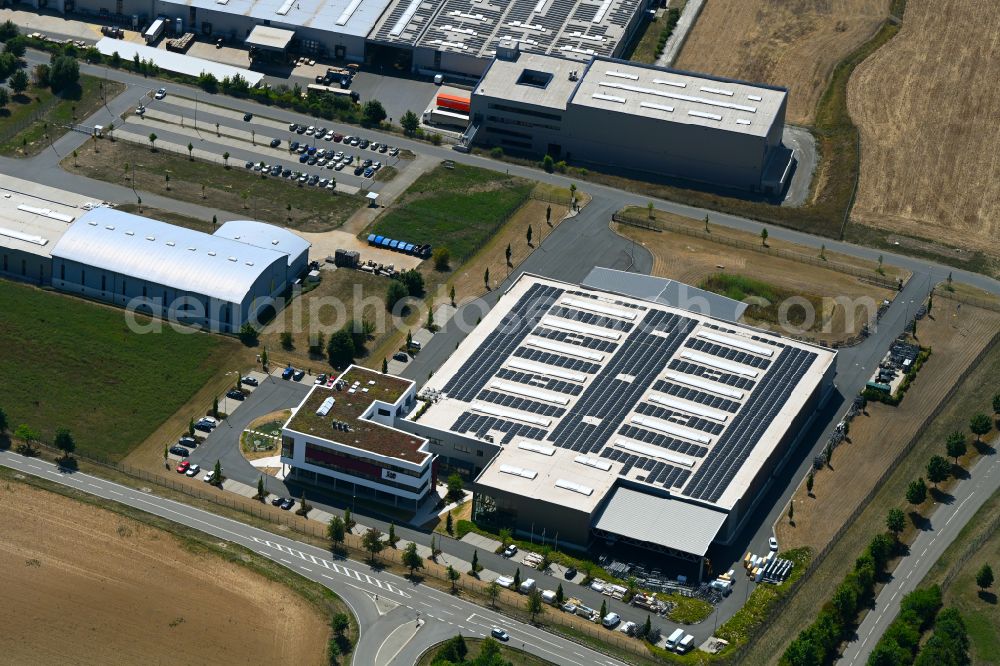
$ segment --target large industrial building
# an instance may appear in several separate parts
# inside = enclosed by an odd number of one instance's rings
[[[598,56],[585,63],[561,57],[524,52],[515,44],[500,51],[475,87],[471,99],[470,140],[483,145],[499,146],[509,152],[543,156],[620,171],[637,172],[765,194],[777,194],[784,190],[792,169],[792,152],[782,145],[787,93],[785,89],[666,69]]]
[[[642,21],[649,0],[29,0],[32,5],[59,12],[75,12],[126,25],[139,31],[161,17],[169,21],[168,35],[190,32],[207,37],[222,37],[263,51],[313,53],[362,62],[378,56],[408,64],[411,71],[453,73],[476,79],[486,68],[499,47],[517,40],[525,50],[587,60],[593,55],[618,56],[626,48]]]
[[[0,275],[32,283],[219,332],[237,332],[244,322],[256,322],[281,304],[277,300],[307,268],[309,243],[289,230],[254,221],[228,221],[213,235],[122,212],[71,194],[11,178],[0,191]]]
[[[676,283],[607,271],[588,281],[606,288],[573,285],[529,275],[522,276],[420,391],[430,406],[396,425],[428,439],[429,449],[447,468],[464,472],[475,490],[474,519],[584,549],[596,539],[628,543],[698,561],[713,542],[729,543],[752,511],[776,467],[786,457],[832,387],[837,353],[734,323],[741,309],[693,294],[701,312],[668,304],[676,298]]]

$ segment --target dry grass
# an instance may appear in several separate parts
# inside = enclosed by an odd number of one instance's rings
[[[858,67],[849,85],[848,108],[862,134],[862,163],[860,187],[851,218],[864,224],[938,241],[963,248],[984,251],[1000,258],[997,240],[1000,236],[1000,134],[992,130],[1000,107],[1000,91],[994,83],[1000,75],[1000,61],[995,57],[1000,44],[1000,16],[991,2],[909,0],[902,29],[897,37]]]
[[[888,0],[716,0],[707,2],[676,63],[677,68],[782,86],[789,89],[787,121],[798,124],[812,124],[819,99],[827,85],[835,65],[854,49],[871,37],[887,14]]]
[[[872,298],[875,303],[891,296],[891,292],[840,272],[748,249],[744,249],[679,233],[651,231],[630,226],[615,224],[616,230],[646,247],[655,256],[652,274],[673,279],[696,286],[712,274],[722,273],[752,277],[782,290],[824,298],[846,297],[850,299]],[[817,312],[817,326],[806,335],[817,340],[832,341],[855,335],[868,318],[867,309],[858,307],[849,317],[843,304],[825,301],[821,317]],[[759,244],[760,238],[713,224],[711,235]],[[769,240],[769,247],[800,253],[811,259],[817,258],[817,251],[785,241]],[[657,217],[673,224],[702,229],[704,223],[656,210]],[[874,270],[875,264],[827,252],[827,261],[849,263],[856,267]],[[885,266],[886,275],[906,279],[908,273],[895,267]],[[766,322],[756,325],[769,326]]]
[[[994,385],[992,379],[1000,369],[1000,347],[996,346],[972,372],[892,474],[883,483],[874,497],[790,601],[778,618],[744,657],[744,664],[774,664],[786,646],[816,615],[875,533],[885,530],[885,516],[890,507],[904,507],[906,485],[918,476],[926,476],[925,465],[932,454],[942,454],[947,433],[957,429],[967,432],[969,416],[976,411],[988,411]],[[898,448],[903,444],[902,429],[908,425],[896,419],[897,431],[877,425],[881,418],[863,416],[853,422],[850,433],[852,442],[837,448],[833,460],[835,471],[826,470],[816,475],[815,499],[797,498],[795,516],[796,528],[788,530],[785,524],[779,526],[777,538],[784,540],[783,546],[805,541],[801,533],[813,531],[812,539],[818,543],[842,523],[866,488],[854,486],[873,482],[868,467],[877,475],[886,466],[882,448]],[[909,409],[910,419],[916,421],[931,408],[930,402],[923,402],[929,394],[935,403],[946,389],[948,380],[935,367],[936,356],[949,352],[939,343],[933,355],[915,381],[899,409]],[[962,308],[962,319],[950,344],[958,348],[967,341],[972,318],[991,317],[993,332],[997,326],[997,313],[975,313],[967,306]],[[822,518],[829,526],[807,527],[808,514],[817,512],[808,502],[824,510]],[[919,334],[930,338],[933,322],[923,320]],[[834,476],[849,477],[850,483],[835,484]],[[943,324],[945,318],[935,304],[936,315]],[[876,430],[887,434],[878,439],[872,433]]]
[[[7,663],[53,664],[75,662],[83,655],[92,663],[155,663],[167,659],[173,663],[202,663],[210,653],[213,664],[281,663],[322,664],[329,630],[322,615],[308,602],[284,586],[163,531],[118,514],[19,483],[5,483],[0,494],[5,509],[0,515],[0,559],[6,572],[18,572],[3,584],[8,614],[0,640],[0,648]]]
[[[811,546],[816,552],[822,550],[904,446],[919,432],[925,415],[933,411],[947,391],[993,337],[1000,326],[1000,313],[963,306],[960,316],[955,314],[954,301],[938,300],[933,311],[935,319],[925,318],[918,325],[919,343],[932,348],[933,352],[899,406],[894,407],[872,402],[867,409],[869,416],[860,416],[851,423],[849,443],[842,444],[834,452],[832,469],[824,469],[815,475],[814,498],[807,497],[803,486],[795,497],[795,527],[782,520],[776,531],[783,547]],[[943,453],[943,440],[937,453]]]

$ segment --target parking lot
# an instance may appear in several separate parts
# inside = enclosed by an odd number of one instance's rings
[[[402,172],[412,160],[401,160],[395,147],[373,142],[357,127],[335,126],[303,115],[300,123],[289,123],[261,116],[253,116],[178,95],[168,94],[161,99],[149,95],[135,102],[145,110],[142,114],[132,113],[126,118],[124,126],[116,131],[116,137],[147,145],[150,133],[157,135],[156,147],[186,154],[188,145],[192,146],[192,156],[223,164],[223,154],[229,153],[228,166],[259,172],[268,171],[270,175],[296,181],[303,186],[323,186],[347,193],[355,193],[361,190],[378,192],[382,188],[376,174],[389,165]]]

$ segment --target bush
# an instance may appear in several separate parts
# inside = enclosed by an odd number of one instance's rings
[[[418,297],[423,296],[425,288],[423,277],[415,268],[401,272],[399,277],[406,289],[409,296]]]
[[[450,252],[447,247],[438,247],[433,252],[433,259],[435,270],[440,271],[446,271],[450,269]]]
[[[79,81],[79,66],[76,59],[66,56],[55,57],[50,66],[49,84],[54,92],[59,92],[77,85]]]
[[[347,331],[342,329],[332,334],[327,344],[327,353],[330,364],[336,368],[343,368],[349,365],[353,361],[355,353],[355,349],[351,334]]]
[[[253,325],[248,322],[243,324],[239,330],[238,337],[243,344],[250,346],[257,344],[259,336],[259,333]]]
[[[430,136],[430,140],[432,144],[436,146],[440,146],[442,142],[442,137],[439,133],[435,133]]]
[[[502,147],[497,146],[490,149],[490,156],[494,158],[500,159],[504,156],[504,152]]]
[[[400,280],[391,280],[387,289],[386,300],[386,307],[391,313],[395,309],[399,302],[408,297],[409,293],[407,288]]]

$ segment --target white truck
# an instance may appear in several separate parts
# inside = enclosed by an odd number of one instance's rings
[[[542,600],[547,603],[551,605],[556,605],[557,596],[555,591],[549,590],[544,590],[541,594]]]
[[[529,578],[522,582],[519,589],[520,593],[525,594],[529,593],[535,589],[536,584],[534,579]]]
[[[147,44],[153,43],[160,38],[164,31],[166,26],[166,19],[161,16],[156,19],[147,29],[143,34],[144,39]]]
[[[433,106],[425,110],[422,115],[422,123],[428,125],[434,125],[465,130],[469,124],[469,116],[449,110]]]
[[[514,581],[513,577],[501,576],[496,579],[496,583],[500,586],[509,589],[513,586]]]

